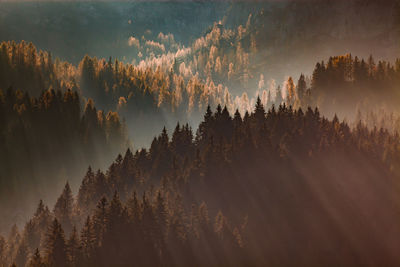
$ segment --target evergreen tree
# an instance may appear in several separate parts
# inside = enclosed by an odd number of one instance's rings
[[[79,189],[77,200],[78,200],[78,206],[85,211],[87,211],[90,209],[92,200],[91,199],[91,198],[93,194],[93,184],[95,179],[94,176],[91,166],[89,166],[86,174],[83,180]]]
[[[301,74],[298,81],[296,88],[297,88],[297,94],[302,106],[304,105],[305,96],[307,89],[307,85],[305,80],[305,76],[302,74]]]
[[[257,97],[256,105],[255,107],[254,116],[256,120],[257,123],[262,123],[265,119],[266,112],[265,111],[263,104],[262,105],[260,97]]]
[[[67,242],[68,261],[71,266],[79,266],[81,260],[81,256],[80,241],[79,239],[77,230],[75,226],[74,226]]]
[[[74,201],[69,183],[67,182],[62,193],[58,199],[54,207],[54,214],[63,227],[69,233],[72,229],[72,221]]]
[[[136,191],[134,191],[132,196],[128,199],[127,204],[128,211],[131,219],[134,223],[140,222],[142,213],[141,208],[139,202],[137,198],[137,194]]]
[[[64,232],[61,225],[56,218],[54,219],[47,235],[46,242],[46,249],[47,263],[51,266],[67,266],[68,261],[67,254],[67,248],[65,240]]]
[[[82,261],[84,265],[90,265],[91,263],[95,258],[96,254],[96,244],[97,242],[92,222],[89,216],[88,216],[85,222],[83,227],[82,227],[80,239],[82,251]]]
[[[108,203],[107,198],[103,196],[99,201],[96,207],[96,209],[93,216],[93,230],[97,240],[98,246],[100,246],[103,240],[103,237],[105,233],[106,229],[107,216],[108,208]]]

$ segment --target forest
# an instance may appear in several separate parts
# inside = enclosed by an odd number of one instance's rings
[[[400,108],[400,1],[394,0],[385,2],[349,0],[329,1],[306,0],[258,1],[251,4],[239,1],[141,2],[21,1],[0,3],[0,267],[187,266],[400,266]]]
[[[77,193],[73,194],[68,182],[51,210],[42,200],[33,215],[23,228],[13,227],[7,237],[0,238],[0,255],[7,265],[15,262],[17,266],[127,266],[133,263],[140,265],[197,265],[201,266],[220,265],[277,265],[292,266],[323,265],[358,266],[396,266],[399,261],[398,253],[400,229],[393,223],[399,219],[399,192],[398,179],[400,172],[399,155],[400,137],[383,129],[369,129],[360,122],[354,129],[336,117],[330,120],[320,115],[318,109],[294,110],[284,104],[266,111],[258,98],[254,111],[241,117],[238,110],[232,118],[227,110],[219,105],[214,113],[208,108],[195,134],[189,125],[178,125],[169,136],[165,129],[152,142],[150,148],[133,152],[129,149],[114,160],[107,170],[94,170],[89,166]]]
[[[136,67],[122,62],[84,57],[78,67],[57,59],[53,61],[51,54],[36,49],[32,43],[2,42],[1,47],[1,86],[8,89],[0,92],[1,160],[4,164],[0,175],[2,204],[11,199],[16,205],[3,205],[2,214],[9,218],[2,220],[2,230],[17,222],[29,220],[21,230],[15,224],[6,238],[2,238],[1,252],[5,265],[30,266],[98,266],[129,265],[134,254],[140,265],[187,265],[193,261],[198,265],[251,264],[260,265],[290,265],[294,259],[287,260],[285,252],[296,258],[296,265],[318,264],[373,265],[385,261],[389,265],[398,261],[394,251],[398,229],[390,224],[397,215],[397,180],[399,175],[399,118],[394,114],[400,75],[400,60],[375,62],[372,56],[365,60],[349,55],[330,57],[326,63],[318,62],[309,78],[301,74],[296,83],[290,76],[283,86],[259,93],[253,106],[246,97],[234,102],[226,88],[224,99],[219,88],[212,88],[195,76],[189,80],[171,70],[166,73],[158,69]],[[128,124],[145,134],[151,132],[145,122],[153,117],[158,127],[171,114],[179,121],[169,138],[166,128],[149,143],[149,148],[139,148],[133,153],[126,120],[120,118],[120,114],[125,118],[134,113]],[[342,114],[358,100],[373,99],[375,105],[385,104],[385,113],[377,113],[360,105],[355,122],[339,121],[338,115],[329,115],[339,101]],[[65,177],[78,177],[84,167],[90,166],[83,180],[72,180],[80,188],[75,197],[68,182],[61,195],[47,193],[49,188],[59,188]],[[203,111],[204,115],[196,131],[187,123],[183,123],[189,114],[200,116]],[[41,201],[35,212],[31,203],[43,195],[55,206],[51,210]],[[285,241],[300,245],[305,237],[310,246],[305,248],[284,248]],[[24,206],[35,215],[30,219],[26,212],[22,218],[14,212]],[[343,228],[356,235],[357,241],[346,239]],[[359,249],[352,255],[346,255],[346,246]],[[331,206],[340,210],[340,214],[325,210]],[[362,227],[354,222],[371,221],[375,224],[366,224]],[[119,153],[118,158],[105,170],[108,162]],[[294,223],[283,224],[278,218],[286,218]],[[342,227],[332,223],[326,216],[339,221]],[[385,234],[375,226],[387,225]],[[111,111],[96,110],[96,104]],[[320,115],[319,110],[317,106],[332,119]],[[321,241],[322,235],[329,239],[328,243]],[[370,250],[368,259],[360,257]],[[339,246],[344,250],[338,260]],[[380,237],[377,241],[371,233]],[[312,228],[317,221],[318,229]]]

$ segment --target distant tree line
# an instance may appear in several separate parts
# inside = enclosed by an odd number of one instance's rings
[[[17,44],[14,40],[10,42],[0,42],[0,88],[5,90],[11,86],[14,88],[28,92],[31,96],[37,96],[44,90],[50,89],[59,90],[71,89],[76,91],[77,87],[76,84],[71,77],[66,78],[65,74],[71,72],[71,65],[67,63],[62,63],[57,59],[54,61],[50,53],[43,51],[38,51],[36,47],[31,43],[26,43],[24,40]]]
[[[397,105],[396,100],[399,96],[400,72],[400,59],[396,59],[394,64],[384,61],[375,62],[374,58],[371,56],[366,60],[348,54],[343,56],[330,57],[328,62],[324,63],[324,61],[317,63],[313,72],[310,88],[311,88],[312,100],[309,104],[317,104],[324,108],[333,108],[334,104],[346,107],[353,106],[367,100],[370,107],[384,103],[392,110],[397,110]],[[303,95],[303,90],[299,90],[299,94]]]
[[[141,124],[146,132],[156,133],[157,125],[167,123],[169,118],[174,118],[179,121],[186,121],[190,118],[200,119],[207,106],[215,107],[219,104],[225,106],[232,115],[237,108],[243,114],[252,109],[255,101],[249,98],[245,93],[241,96],[234,96],[226,86],[232,83],[237,83],[237,79],[229,80],[229,75],[239,76],[244,79],[251,74],[241,68],[248,63],[248,58],[250,53],[253,33],[249,31],[244,39],[239,38],[240,32],[247,31],[241,26],[234,33],[215,24],[205,38],[199,38],[192,48],[195,53],[192,58],[185,59],[165,57],[155,58],[138,65],[126,64],[116,59],[98,59],[94,57],[85,56],[77,66],[52,58],[51,54],[43,51],[38,51],[32,43],[1,42],[0,47],[0,87],[4,90],[11,86],[38,97],[43,90],[51,89],[64,91],[68,89],[79,92],[82,98],[92,98],[100,109],[117,111],[128,120],[128,124]],[[397,100],[400,80],[400,60],[395,58],[393,62],[381,61],[375,62],[374,58],[363,59],[348,55],[330,57],[326,62],[322,61],[317,63],[310,78],[302,74],[299,78],[289,77],[283,86],[276,86],[267,89],[263,81],[259,94],[265,108],[271,108],[273,104],[277,106],[284,102],[289,106],[306,108],[318,106],[323,113],[334,114],[339,104],[345,115],[355,112],[355,106],[362,105],[362,110],[372,110],[377,106],[397,111]],[[224,43],[238,42],[236,50],[225,53]],[[229,70],[229,60],[224,57],[231,58],[241,63]],[[141,134],[133,126],[131,130],[140,140]],[[246,52],[242,51],[241,42],[248,42]],[[220,73],[217,78],[210,74],[204,74],[209,71]]]

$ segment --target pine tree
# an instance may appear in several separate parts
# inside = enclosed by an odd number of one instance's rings
[[[94,192],[93,193],[91,197],[91,202],[93,202],[103,197],[104,196],[108,196],[110,192],[109,185],[107,179],[105,175],[102,171],[98,170],[96,173],[94,180],[93,189]]]
[[[67,266],[68,261],[67,254],[67,248],[65,240],[64,232],[61,225],[55,217],[47,235],[46,240],[46,247],[47,263],[51,266]]]
[[[205,115],[203,120],[199,125],[196,137],[196,141],[199,142],[208,140],[209,136],[210,138],[210,134],[209,132],[212,127],[213,119],[213,113],[212,113],[210,105],[208,105],[207,108]]]
[[[37,208],[34,214],[35,217],[39,217],[45,210],[45,208],[44,204],[42,200],[40,200]]]
[[[95,256],[96,248],[96,244],[97,242],[95,234],[93,227],[93,225],[89,216],[88,216],[81,231],[80,241],[82,250],[83,264],[90,265],[91,261]]]
[[[68,182],[67,182],[62,193],[58,199],[54,207],[54,214],[63,227],[68,233],[71,231],[72,227],[72,214],[73,210],[74,202],[71,189]]]
[[[128,211],[131,219],[134,223],[138,223],[141,219],[142,212],[141,209],[139,202],[137,198],[137,194],[136,191],[134,191],[132,196],[128,199],[127,204]]]
[[[124,177],[125,181],[125,186],[129,188],[133,186],[135,182],[134,163],[134,157],[130,149],[128,148],[125,154],[122,164],[122,176]]]
[[[107,222],[106,227],[107,227],[107,231],[111,231],[111,232],[119,228],[117,227],[120,226],[123,209],[119,196],[117,192],[115,192],[112,200],[111,200],[109,208],[107,212],[107,219],[106,217]]]
[[[79,189],[78,196],[77,201],[78,199],[78,205],[80,209],[82,209],[86,214],[91,207],[91,199],[93,195],[93,185],[95,178],[91,166],[89,166],[86,174],[83,179],[83,180]]]
[[[79,266],[81,259],[80,241],[79,239],[77,230],[75,226],[74,226],[71,233],[69,238],[67,242],[67,251],[69,264],[72,266]]]
[[[265,119],[266,113],[263,105],[259,96],[257,98],[254,114],[254,118],[255,118],[257,123],[262,123]]]
[[[303,99],[304,100],[307,88],[307,85],[305,80],[305,76],[302,74],[301,74],[298,81],[296,88],[297,88],[297,94],[299,99],[301,103],[301,105],[302,107],[304,103]]]
[[[97,246],[101,246],[106,229],[105,230],[107,220],[108,204],[107,198],[103,196],[99,201],[96,207],[96,209],[93,216],[93,230],[97,240]]]
[[[30,223],[30,227],[34,231],[32,236],[31,237],[27,239],[30,245],[31,249],[34,249],[35,247],[39,247],[38,242],[39,244],[39,237],[43,236],[47,231],[52,221],[52,216],[48,207],[44,205],[42,200],[38,203],[38,207],[35,213],[33,218]]]
[[[23,233],[23,239],[28,247],[29,248],[33,250],[35,248],[39,246],[40,238],[40,233],[36,227],[35,221],[32,219],[25,224],[25,225]]]

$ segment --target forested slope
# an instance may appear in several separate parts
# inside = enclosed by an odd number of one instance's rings
[[[400,229],[396,223],[399,218],[399,153],[397,149],[400,140],[397,134],[393,135],[383,129],[370,130],[360,123],[354,130],[336,118],[329,120],[321,116],[317,110],[294,110],[283,105],[265,112],[259,99],[254,112],[241,118],[238,111],[232,119],[227,110],[220,107],[214,112],[208,109],[196,134],[186,125],[178,125],[170,137],[165,130],[152,142],[149,150],[144,149],[133,153],[129,150],[114,161],[106,171],[95,171],[89,168],[75,197],[67,184],[51,212],[41,201],[33,218],[19,232],[15,227],[4,244],[3,256],[21,266],[28,260],[45,262],[54,266],[75,265],[79,266],[142,265],[262,265],[305,266],[316,265],[365,266],[397,266],[400,261],[398,254]]]

